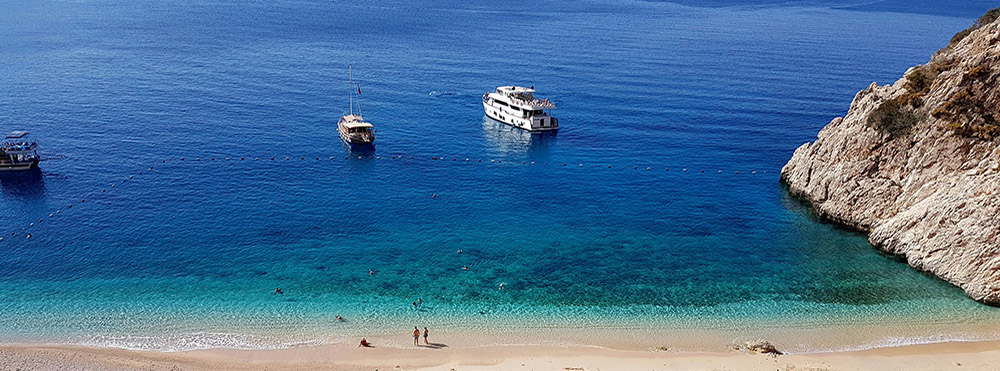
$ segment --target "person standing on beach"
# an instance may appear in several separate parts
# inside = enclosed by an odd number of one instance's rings
[[[427,328],[425,327],[424,326],[423,336],[425,344],[425,345],[429,345],[428,338],[429,332]]]
[[[419,329],[416,327],[414,327],[413,336],[414,341],[414,345],[419,345],[418,338],[419,340],[420,333]]]

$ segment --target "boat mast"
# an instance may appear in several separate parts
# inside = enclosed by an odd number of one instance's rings
[[[353,84],[351,68],[352,68],[350,64],[349,65],[349,84],[351,89],[349,98],[350,106],[350,114],[353,115]]]

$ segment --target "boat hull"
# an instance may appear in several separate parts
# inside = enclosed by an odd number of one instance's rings
[[[483,105],[486,115],[492,119],[517,128],[533,132],[554,131],[559,129],[558,120],[553,117],[548,117],[550,120],[550,126],[537,126],[533,125],[531,119],[507,115],[498,107],[493,106],[484,100]]]
[[[38,161],[32,161],[32,162],[12,164],[8,163],[0,163],[0,171],[25,171],[33,169],[38,167]]]

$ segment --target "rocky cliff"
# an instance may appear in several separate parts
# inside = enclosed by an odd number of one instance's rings
[[[1000,305],[1000,133],[1000,24],[998,8],[984,15],[973,27],[956,35],[948,46],[936,53],[927,64],[911,68],[893,85],[880,86],[874,83],[856,95],[846,115],[833,120],[819,132],[817,141],[800,146],[780,173],[792,194],[810,203],[821,216],[868,233],[871,244],[887,252],[901,256],[914,268],[930,272],[962,288],[972,299],[993,305]]]

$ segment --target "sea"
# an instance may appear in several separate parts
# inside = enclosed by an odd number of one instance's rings
[[[268,349],[355,341],[362,336],[405,347],[412,326],[428,327],[451,347],[524,344],[556,344],[687,351],[717,350],[761,336],[791,351],[831,351],[940,341],[1000,339],[1000,309],[972,301],[959,289],[872,247],[864,235],[822,221],[780,184],[779,171],[797,147],[812,140],[831,119],[845,114],[856,92],[872,83],[893,84],[909,67],[920,64],[997,2],[799,0],[616,1],[296,0],[13,0],[0,3],[0,131],[27,130],[45,158],[36,172],[0,174],[0,342],[56,343],[169,351],[208,348]],[[480,96],[502,85],[531,86],[554,103],[561,128],[557,133],[530,134],[485,118]],[[374,147],[348,147],[337,136],[336,123],[352,102],[377,129]]]

